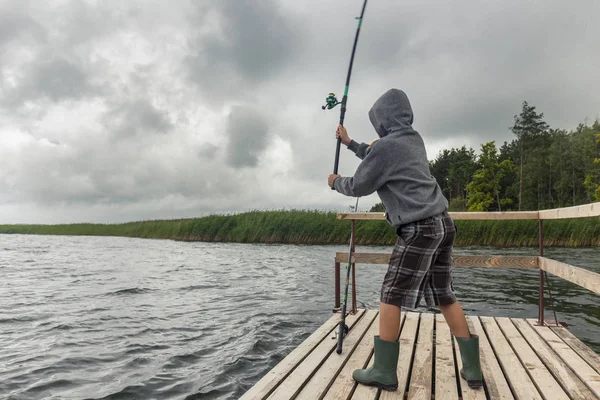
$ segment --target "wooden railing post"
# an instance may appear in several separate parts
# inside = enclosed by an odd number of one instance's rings
[[[352,263],[352,314],[355,314],[357,311],[356,290],[355,267],[356,263]],[[355,222],[353,219],[352,224],[352,244],[351,242],[352,253],[355,253]]]
[[[544,276],[544,272],[541,268],[539,271],[539,304],[538,321],[538,325],[543,326],[544,324],[544,282],[543,278]],[[544,256],[543,248],[544,244],[543,243],[544,239],[543,228],[543,219],[539,219],[539,256],[542,257]]]
[[[340,308],[340,262],[336,261],[335,260],[334,274],[335,288],[335,292],[334,311],[341,309]]]

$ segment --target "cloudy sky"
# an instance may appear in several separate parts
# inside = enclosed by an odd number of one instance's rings
[[[191,217],[216,212],[287,208],[347,210],[354,200],[331,191],[325,182],[333,166],[338,108],[327,112],[320,109],[328,92],[342,93],[361,0],[212,0],[132,1],[0,0],[0,223],[117,222],[144,219]],[[406,90],[415,111],[415,128],[423,135],[430,160],[442,149],[465,144],[478,149],[482,142],[512,140],[509,128],[524,99],[538,108],[552,127],[569,129],[600,116],[599,2],[595,0],[567,1],[471,1],[371,0],[368,5],[353,70],[346,124],[352,139],[369,142],[377,138],[366,115],[373,101],[390,86]],[[341,155],[340,174],[351,175],[360,161],[344,148]],[[374,195],[361,199],[360,209],[367,209],[379,199]]]

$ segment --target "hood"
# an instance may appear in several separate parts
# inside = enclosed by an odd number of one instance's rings
[[[413,114],[409,100],[406,94],[402,91],[398,89],[390,89],[381,96],[373,105],[369,112],[369,118],[374,128],[380,137],[384,137],[393,132],[412,130]]]

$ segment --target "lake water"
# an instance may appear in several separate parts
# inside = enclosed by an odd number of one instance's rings
[[[333,258],[336,251],[347,251],[347,246],[312,246],[193,243],[129,238],[19,235],[0,235],[0,399],[236,399],[330,316],[334,298]],[[454,270],[456,293],[468,314],[533,318],[537,317],[538,275],[536,271],[459,268]],[[559,319],[570,324],[571,331],[595,350],[600,351],[600,308],[597,295],[554,277],[550,277]],[[358,305],[377,307],[380,286],[386,265],[357,265]],[[546,249],[546,256],[600,272],[599,249]],[[455,249],[456,254],[538,255],[536,249],[496,249],[476,247]],[[391,247],[358,247],[358,251],[391,251]]]

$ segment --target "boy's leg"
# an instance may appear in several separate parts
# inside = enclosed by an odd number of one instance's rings
[[[400,307],[393,305],[384,303],[380,303],[380,312],[379,333],[380,339],[384,341],[392,342],[397,341],[400,327],[400,321],[401,311]]]
[[[452,333],[455,337],[464,338],[469,338],[470,334],[466,319],[463,310],[458,301],[448,305],[440,305],[439,307]]]
[[[463,365],[460,374],[463,379],[467,381],[468,386],[472,388],[480,388],[483,384],[480,361],[479,344],[479,337],[470,334],[467,322],[462,309],[454,294],[452,284],[452,251],[455,235],[455,228],[452,219],[448,216],[443,219],[445,238],[440,247],[439,252],[431,268],[432,275],[430,282],[430,288],[433,295],[435,304],[438,305],[458,344]]]

